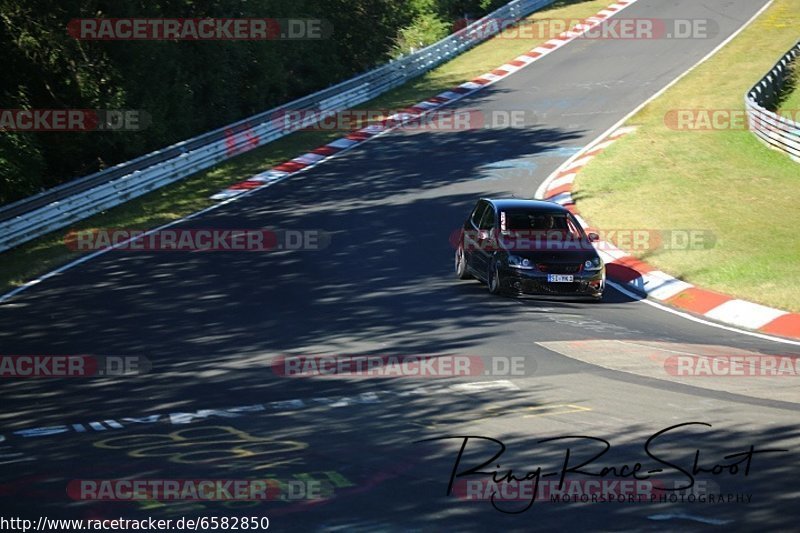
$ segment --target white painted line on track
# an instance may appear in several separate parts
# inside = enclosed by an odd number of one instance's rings
[[[770,0],[743,25],[694,65],[684,72],[661,89],[588,144],[584,148],[562,164],[540,185],[535,194],[535,198],[542,198],[555,176],[562,172],[575,161],[604,141],[609,136],[617,130],[623,133],[622,126],[632,117],[683,79],[701,65],[707,61],[733,40],[743,31],[747,28],[775,2]],[[624,128],[624,133],[628,132],[630,128]]]
[[[615,282],[607,281],[607,284],[623,294],[639,302],[697,323],[716,328],[758,338],[769,341],[797,346],[800,346],[800,341],[796,341],[740,329],[709,321],[664,305],[643,297],[641,295],[627,289]]]
[[[751,329],[758,329],[766,325],[780,317],[789,314],[788,312],[741,300],[730,300],[705,313],[707,317],[728,322],[737,325]]]
[[[733,522],[732,520],[722,519],[718,519],[702,517],[680,513],[672,513],[668,514],[657,514],[648,516],[649,519],[659,521],[674,520],[678,519],[694,521],[710,525],[725,525]]]
[[[710,59],[746,29],[768,9],[773,5],[774,0],[770,0],[760,9],[744,24],[695,64],[647,99],[616,123],[590,142],[586,146],[563,163],[544,180],[535,193],[535,198],[542,199],[558,176],[577,161],[607,141],[610,136],[615,133],[620,136],[629,133],[635,127],[624,127],[624,124],[645,107],[658,98],[704,63]],[[661,304],[623,287],[616,282],[606,282],[620,292],[638,301],[689,320],[705,325],[774,342],[800,346],[800,342],[773,336],[740,329],[705,320],[692,315]]]

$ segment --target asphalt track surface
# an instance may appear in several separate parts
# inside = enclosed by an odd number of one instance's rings
[[[369,142],[336,159],[186,223],[182,227],[320,229],[331,233],[331,245],[322,251],[259,253],[109,253],[39,284],[0,306],[0,354],[144,354],[154,365],[149,374],[112,379],[8,380],[2,384],[0,499],[1,516],[67,518],[269,516],[272,529],[305,531],[516,530],[543,528],[607,530],[784,530],[797,526],[797,404],[710,389],[706,387],[609,370],[561,354],[586,346],[579,341],[619,341],[644,348],[630,357],[647,357],[646,342],[661,342],[686,351],[698,345],[757,353],[800,355],[800,348],[697,323],[652,307],[610,289],[601,304],[490,297],[482,284],[454,280],[450,237],[480,195],[532,197],[539,184],[558,165],[708,53],[763,6],[764,0],[641,0],[623,12],[624,18],[711,18],[719,24],[720,34],[703,40],[578,40],[459,104],[462,109],[533,111],[538,118],[524,129],[392,133]],[[538,501],[521,515],[498,512],[489,501],[468,501],[445,494],[461,440],[417,441],[442,436],[483,436],[502,440],[509,449],[497,462],[521,475],[532,470],[558,471],[570,446],[575,457],[597,453],[587,441],[536,443],[543,438],[572,435],[606,438],[614,446],[590,468],[639,463],[653,469],[643,444],[656,431],[690,421],[713,425],[678,428],[660,443],[660,456],[691,471],[696,449],[704,466],[727,463],[723,456],[750,449],[781,448],[789,452],[755,455],[749,474],[696,475],[719,493],[752,495],[750,503],[600,503],[579,505]],[[527,375],[436,379],[287,379],[269,370],[273,357],[291,354],[463,354],[525,358]],[[325,480],[329,498],[308,502],[88,502],[71,499],[65,490],[70,480],[136,478],[163,479],[308,479]],[[493,449],[486,442],[472,440],[460,467],[490,459]],[[505,511],[525,508],[525,501],[498,503]],[[23,429],[54,428],[34,437]],[[670,468],[669,480],[687,479]],[[559,341],[570,350],[550,350]]]

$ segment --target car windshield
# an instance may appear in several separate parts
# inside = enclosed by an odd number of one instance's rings
[[[552,232],[553,231],[569,235],[579,239],[582,235],[574,222],[569,218],[567,214],[555,213],[546,213],[531,211],[518,210],[504,212],[501,216],[501,230],[509,232],[530,231]]]

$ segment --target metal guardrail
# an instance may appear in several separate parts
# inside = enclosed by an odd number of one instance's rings
[[[750,130],[758,137],[769,146],[789,154],[795,161],[800,162],[800,123],[772,112],[767,108],[774,107],[777,103],[793,64],[800,68],[796,61],[800,53],[800,40],[793,48],[786,53],[767,75],[758,82],[745,96],[745,103],[749,126]]]
[[[427,47],[328,88],[237,122],[104,170],[69,182],[0,208],[0,252],[6,250],[174,182],[252,149],[264,145],[310,124],[306,113],[304,118],[286,122],[285,111],[309,111],[315,118],[311,123],[369,100],[428,71],[471,48],[503,29],[496,21],[516,21],[550,4],[556,0],[514,0],[464,28]]]

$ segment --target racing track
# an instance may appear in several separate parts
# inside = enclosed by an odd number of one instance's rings
[[[239,253],[109,253],[39,284],[0,306],[0,354],[144,354],[155,366],[149,375],[119,379],[21,380],[2,383],[0,502],[3,516],[117,517],[267,514],[276,530],[421,530],[543,527],[652,530],[668,527],[745,529],[789,527],[799,517],[793,473],[799,440],[796,403],[713,390],[695,385],[607,370],[549,350],[538,342],[620,340],[635,348],[647,342],[671,343],[677,348],[698,344],[763,353],[800,355],[800,348],[689,321],[610,291],[602,304],[491,298],[482,284],[454,281],[449,237],[481,194],[529,197],[558,165],[708,53],[763,6],[766,0],[640,0],[620,15],[627,18],[713,18],[722,32],[709,40],[577,40],[518,73],[457,104],[462,109],[534,111],[540,119],[525,129],[389,133],[329,162],[186,223],[183,227],[321,229],[332,233],[331,245],[321,252]],[[602,465],[643,462],[643,443],[649,435],[668,426],[693,420],[713,424],[713,430],[688,430],[675,437],[675,457],[686,463],[698,448],[710,464],[751,444],[792,450],[780,456],[757,456],[749,476],[715,478],[724,491],[753,493],[752,504],[658,506],[620,503],[580,506],[539,503],[522,516],[497,513],[488,502],[462,502],[444,495],[458,447],[456,442],[413,444],[417,440],[443,435],[481,435],[503,440],[509,448],[502,463],[521,472],[562,461],[566,446],[534,445],[539,438],[575,434],[602,437],[615,443]],[[220,478],[324,476],[321,471],[337,471],[336,497],[319,504],[197,504],[84,503],[71,501],[64,490],[69,480],[84,478]],[[279,378],[269,371],[269,361],[279,354],[458,354],[522,356],[535,363],[536,373],[485,389],[462,387],[466,383],[507,379],[477,376],[468,380],[320,380]],[[164,414],[251,405],[249,410],[218,411],[184,426],[170,423]],[[84,423],[47,436],[24,437],[16,429]],[[120,428],[87,426],[88,421],[116,420]],[[255,454],[242,454],[234,449],[243,442],[255,443]]]

